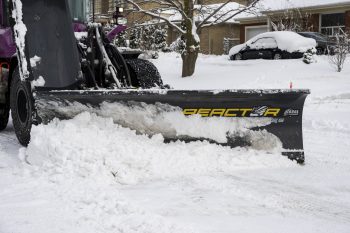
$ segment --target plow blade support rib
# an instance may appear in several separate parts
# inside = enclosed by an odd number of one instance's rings
[[[246,137],[234,129],[244,126],[244,132],[260,132],[260,137],[277,137],[281,145],[281,153],[300,163],[304,163],[304,155],[302,129],[302,116],[304,103],[309,91],[305,90],[246,90],[212,91],[152,90],[124,90],[100,91],[37,91],[35,95],[36,119],[38,123],[47,123],[54,118],[69,119],[82,112],[89,111],[101,116],[113,118],[117,124],[146,133],[154,134],[159,133],[163,134],[164,138],[170,140],[180,138],[191,140],[200,139],[233,147],[249,145],[253,140]],[[204,124],[197,125],[196,133],[187,135],[186,131],[174,132],[169,129],[160,129],[170,127],[181,118],[185,124],[188,120],[195,123],[203,120]],[[215,131],[228,126],[226,141],[215,135]],[[140,129],[140,122],[147,117],[153,118],[153,123],[146,122],[146,129]],[[164,121],[164,116],[168,114],[179,114],[174,117]],[[206,132],[206,124],[213,119],[212,128]],[[237,125],[228,125],[231,120]],[[237,124],[242,119],[245,123]],[[226,124],[222,128],[222,121]],[[238,139],[241,134],[242,138]]]

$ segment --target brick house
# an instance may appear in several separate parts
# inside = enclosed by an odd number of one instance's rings
[[[91,14],[94,8],[95,18],[95,22],[102,23],[109,23],[112,19],[113,12],[115,11],[116,7],[116,1],[114,0],[93,0],[95,1],[90,0],[90,4]],[[94,3],[94,7],[93,5]]]
[[[239,44],[239,23],[233,19],[218,25],[203,28],[199,33],[200,39],[200,44],[201,52],[205,54],[211,54],[220,55],[224,53],[224,40],[227,40],[230,45],[228,46],[232,46],[238,44]],[[217,4],[221,4],[227,1],[221,0],[198,0],[197,3],[201,5],[205,5],[208,7],[213,7]],[[178,36],[176,31],[170,29],[168,32],[168,44],[175,40]],[[232,6],[228,5],[227,7],[237,8],[237,3],[242,5],[246,5],[248,1],[242,0],[237,0],[236,3],[231,3]]]
[[[234,45],[239,43],[239,24],[233,20],[229,21],[231,22],[224,23],[220,25],[208,27],[203,29],[199,34],[201,41],[201,52],[207,54],[215,54],[219,55],[224,53],[224,39],[227,38],[230,42],[230,46]],[[120,5],[122,1],[108,0],[95,0],[95,21],[102,23],[107,23],[111,20],[112,14],[116,7],[116,3],[117,1]],[[151,20],[151,18],[140,13],[136,12],[129,12],[129,14],[127,10],[129,6],[125,5],[128,20],[128,24],[133,25],[136,23],[142,23]],[[156,3],[147,1],[135,0],[139,5],[145,9],[150,9],[158,7]],[[178,33],[170,28],[168,30],[168,37],[167,41],[169,45],[178,38]],[[219,4],[227,1],[224,0],[197,0],[197,4],[206,5]],[[246,5],[248,0],[236,0],[235,2]],[[170,17],[173,15],[170,14],[165,17]]]
[[[207,54],[213,54],[220,55],[224,53],[224,39],[227,39],[231,46],[239,43],[239,23],[235,22],[235,20],[231,20],[222,24],[209,27],[203,28],[199,34],[200,38],[200,44],[201,52]],[[205,5],[208,7],[212,6],[226,2],[225,0],[197,0],[196,4]],[[130,23],[139,22],[148,18],[137,13],[131,13],[131,16],[127,17]],[[168,33],[167,43],[170,44],[177,39],[179,35],[175,29],[169,28]],[[153,7],[158,7],[153,3],[148,3],[145,1],[140,1],[140,5],[146,9],[150,9]],[[242,5],[246,5],[249,0],[237,0],[233,2],[235,2]],[[174,22],[179,21],[176,17],[172,17],[172,14],[167,16]]]
[[[254,15],[246,15],[236,18],[240,23],[240,43],[243,43],[259,33],[273,30],[272,24],[274,19],[283,17],[288,12],[296,10],[302,15],[304,16],[305,25],[304,30],[319,32],[331,37],[335,35],[339,30],[350,31],[350,0],[325,0],[315,3],[315,1],[288,0],[278,0],[281,2],[278,4],[273,0],[262,0],[261,5],[262,10],[258,16]]]
[[[222,24],[205,28],[199,34],[201,41],[201,52],[207,54],[213,54],[220,55],[224,53],[224,40],[229,43],[229,47],[246,41],[256,35],[260,33],[273,30],[271,18],[282,17],[287,12],[297,9],[301,12],[308,15],[308,30],[313,31],[320,32],[330,36],[334,35],[339,29],[346,30],[350,30],[350,0],[322,0],[322,3],[315,3],[315,1],[295,0],[262,0],[258,8],[262,10],[254,15],[246,13],[242,13],[233,20]],[[105,23],[111,20],[112,13],[116,7],[116,0],[95,0],[95,5],[96,21]],[[136,12],[128,14],[129,25],[133,25],[135,22],[140,23],[151,20],[151,18]],[[197,4],[207,5],[208,6],[225,2],[225,0],[197,0]],[[144,9],[151,9],[157,7],[156,3],[146,1],[136,0]],[[177,32],[169,28],[168,31],[168,45],[178,38]],[[238,0],[234,2],[244,5],[247,4],[249,0]],[[123,0],[118,0],[119,4]],[[170,14],[165,17],[173,16]],[[127,9],[129,6],[123,6]]]

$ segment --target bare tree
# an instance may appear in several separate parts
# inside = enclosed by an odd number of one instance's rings
[[[196,0],[151,0],[147,3],[153,3],[159,6],[149,10],[144,9],[136,0],[124,0],[132,6],[134,12],[138,12],[151,17],[159,19],[168,24],[168,26],[177,31],[185,41],[186,46],[181,55],[183,61],[182,72],[182,77],[192,76],[195,71],[196,62],[200,48],[200,39],[198,35],[203,28],[222,24],[232,19],[236,16],[243,12],[251,11],[255,11],[256,4],[261,0],[252,0],[248,6],[236,5],[236,7],[230,8],[230,3],[236,2],[233,0],[224,0],[224,2],[219,4],[206,6],[195,4]],[[171,20],[162,14],[167,11],[171,11],[180,18],[176,20]]]
[[[347,33],[341,30],[340,32],[335,35],[335,40],[336,44],[334,50],[334,55],[328,55],[329,61],[331,65],[335,66],[338,72],[341,72],[343,68],[345,61],[349,52],[349,41],[350,43],[349,37]]]
[[[313,24],[312,26],[311,21],[311,14],[307,12],[304,12],[297,8],[296,9],[292,9],[284,11],[283,14],[278,14],[270,15],[268,16],[271,23],[272,29],[275,31],[292,31],[296,32],[305,31],[312,31]]]

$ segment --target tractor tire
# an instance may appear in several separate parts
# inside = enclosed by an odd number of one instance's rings
[[[5,130],[8,124],[9,118],[9,114],[10,110],[9,103],[5,103],[7,104],[0,104],[0,131],[1,131]]]
[[[14,127],[17,138],[21,145],[28,146],[30,139],[30,134],[33,122],[34,102],[30,82],[21,80],[18,67],[13,73],[10,91],[10,101],[11,113]]]
[[[156,67],[150,62],[146,60],[140,59],[126,59],[126,62],[128,66],[131,78],[132,84],[134,87],[147,89],[157,87],[164,88],[163,82],[159,73]]]

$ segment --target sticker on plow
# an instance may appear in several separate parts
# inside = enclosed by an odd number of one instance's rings
[[[272,108],[265,106],[261,106],[263,107],[247,108],[212,108],[214,109],[208,108],[202,108],[184,109],[183,112],[184,115],[188,116],[197,114],[202,116],[203,117],[278,117],[281,112],[281,108]]]

